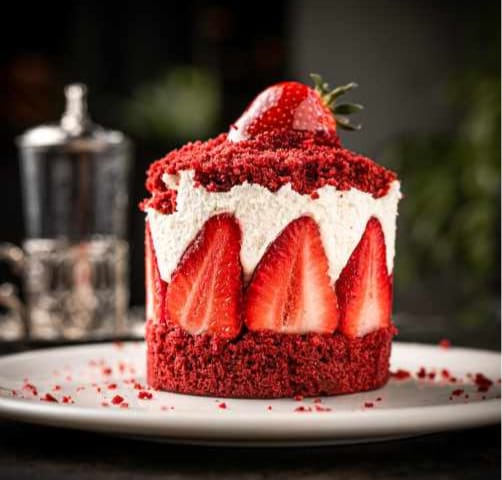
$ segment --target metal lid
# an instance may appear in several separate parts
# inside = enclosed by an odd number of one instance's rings
[[[100,150],[112,146],[117,146],[129,142],[120,131],[107,130],[91,121],[87,107],[87,87],[83,84],[77,83],[68,85],[64,89],[66,100],[66,108],[59,124],[47,124],[38,126],[28,130],[16,139],[17,144],[22,148],[48,148],[59,147],[72,150]]]

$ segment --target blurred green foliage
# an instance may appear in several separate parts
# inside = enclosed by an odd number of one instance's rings
[[[132,99],[123,104],[122,113],[124,128],[138,138],[151,142],[160,142],[165,143],[167,139],[179,143],[207,137],[213,134],[220,118],[221,98],[221,90],[218,78],[215,74],[201,67],[179,66],[171,69],[159,78],[149,83],[141,85],[134,93]]]
[[[435,276],[445,278],[450,289],[467,296],[494,294],[499,285],[500,273],[500,118],[500,75],[473,71],[456,78],[451,85],[451,98],[460,118],[453,130],[424,136],[402,138],[383,155],[387,163],[397,170],[402,179],[405,196],[400,209],[398,244],[399,260],[396,264],[396,284],[406,287]]]

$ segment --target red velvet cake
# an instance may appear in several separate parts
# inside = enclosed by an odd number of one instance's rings
[[[153,388],[181,393],[223,397],[268,398],[331,395],[370,390],[384,385],[389,377],[389,360],[394,329],[392,322],[392,276],[397,210],[401,190],[396,175],[369,159],[341,147],[336,127],[354,129],[345,115],[361,109],[357,104],[334,105],[337,97],[354,87],[354,83],[332,90],[315,75],[316,89],[296,82],[284,82],[268,88],[257,97],[228,132],[208,141],[191,143],[153,163],[148,172],[147,188],[152,195],[141,204],[147,215],[145,235],[146,261],[147,368],[148,382]]]

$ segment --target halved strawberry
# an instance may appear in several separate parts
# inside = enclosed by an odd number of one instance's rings
[[[314,89],[302,83],[289,81],[273,85],[262,92],[254,99],[239,119],[231,126],[228,136],[229,140],[235,142],[251,138],[262,132],[283,129],[292,130],[321,131],[335,131],[337,124],[342,128],[351,130],[359,128],[350,124],[348,118],[339,114],[346,115],[362,110],[362,106],[355,104],[347,104],[335,106],[336,98],[358,85],[353,83],[330,90],[328,84],[322,81],[320,75],[312,75],[316,85]]]
[[[155,253],[149,224],[146,221],[145,228],[145,269],[146,303],[146,316],[147,320],[151,320],[160,321],[163,317],[163,308],[167,283],[161,279]]]
[[[228,214],[221,214],[212,217],[204,225],[198,235],[185,252],[168,286],[166,296],[166,307],[169,319],[179,325],[186,331],[192,334],[208,333],[231,339],[238,335],[241,328],[242,270],[240,260],[241,230],[235,218]]]
[[[390,324],[392,309],[392,283],[387,268],[385,239],[380,223],[376,218],[372,217],[368,222],[364,233],[359,243],[353,252],[348,262],[342,271],[336,284],[336,292],[340,309],[340,331],[351,337],[359,337]]]
[[[328,277],[328,261],[323,248],[318,227],[315,221],[308,217],[300,217],[289,224],[267,250],[256,269],[246,294],[245,321],[248,328],[255,331],[268,330],[276,332],[301,334],[311,332],[331,333],[337,328],[338,319],[336,295]]]

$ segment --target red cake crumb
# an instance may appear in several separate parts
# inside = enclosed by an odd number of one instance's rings
[[[446,369],[442,369],[441,372],[441,376],[445,379],[449,379],[451,375],[451,373]]]
[[[445,338],[439,341],[439,345],[441,348],[448,349],[451,345],[451,341],[449,339]]]
[[[22,388],[31,392],[34,396],[38,395],[38,391],[36,387],[33,384],[29,383],[24,383],[23,387]]]
[[[110,367],[104,367],[102,370],[102,374],[106,376],[108,376],[112,374],[113,372],[112,368]]]
[[[58,401],[54,396],[49,393],[46,393],[42,398],[41,396],[40,400],[49,402],[58,403]]]
[[[52,391],[60,391],[62,387],[59,385],[55,385],[52,387]]]
[[[318,412],[328,412],[332,411],[332,409],[328,407],[323,407],[317,404],[315,406],[315,411]]]
[[[146,388],[141,384],[136,382],[135,381],[133,389],[142,390]]]
[[[112,384],[108,384],[107,387],[109,390],[113,390],[117,388],[117,384],[113,383]]]
[[[365,402],[364,405],[365,408],[372,408],[374,407],[374,403],[372,402]]]
[[[297,193],[310,195],[326,185],[331,185],[340,190],[348,190],[353,187],[379,198],[386,194],[392,181],[396,179],[395,173],[388,170],[369,159],[341,147],[336,133],[297,131],[273,131],[258,135],[253,139],[235,143],[227,140],[227,135],[223,134],[206,142],[199,142],[190,143],[170,153],[150,166],[146,186],[152,197],[142,202],[140,209],[153,208],[164,213],[170,213],[176,209],[176,191],[169,189],[161,179],[164,174],[175,174],[184,170],[194,170],[194,181],[200,184],[209,191],[219,192],[228,191],[234,186],[247,182],[261,185],[274,192],[289,182]]]
[[[463,394],[464,392],[464,390],[462,389],[456,389],[451,392],[452,396],[459,396]]]
[[[270,404],[268,407],[267,405],[267,410],[270,411],[272,410],[272,406]]]
[[[418,374],[416,374],[418,378],[422,379],[426,377],[426,371],[424,367],[421,367],[417,373]]]
[[[478,392],[487,392],[492,385],[493,385],[493,381],[492,381],[481,373],[476,373],[474,380],[474,383],[477,385],[478,389],[477,387]]]
[[[312,408],[307,406],[299,406],[294,409],[295,412],[311,412],[312,410]]]
[[[62,403],[69,404],[73,404],[74,402],[74,401],[71,396],[63,396],[62,399]]]
[[[296,395],[293,397],[295,401],[303,401],[304,399],[305,398],[301,395]]]
[[[120,404],[120,408],[129,408],[129,404],[125,402],[124,402]]]
[[[436,376],[436,372],[432,371],[428,373],[427,376],[430,380],[434,380]]]
[[[222,402],[218,404],[218,408],[223,409],[227,409],[227,404],[224,402]]]
[[[121,404],[124,400],[124,398],[123,397],[119,395],[115,395],[112,399],[111,402],[112,404],[117,405]]]
[[[149,400],[153,398],[153,397],[152,393],[145,391],[141,391],[139,392],[138,393],[138,398],[144,400]]]
[[[382,401],[382,398],[381,397],[377,397],[376,400],[378,402]]]
[[[205,334],[194,336],[190,335],[177,326],[163,322],[156,325],[150,321],[147,325],[147,377],[149,385],[153,388],[187,394],[210,395],[217,397],[256,398],[291,398],[295,395],[312,397],[372,390],[382,386],[388,381],[391,341],[396,329],[392,326],[373,332],[361,338],[349,338],[336,331],[332,336],[313,333],[302,335],[244,331],[233,343]]]
[[[391,372],[390,375],[391,377],[396,379],[399,380],[404,380],[410,378],[411,376],[410,372],[406,370],[400,369],[399,369],[395,372]]]

